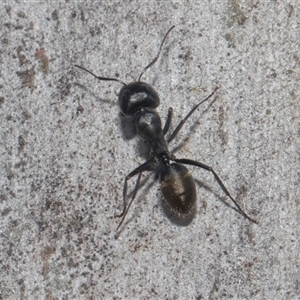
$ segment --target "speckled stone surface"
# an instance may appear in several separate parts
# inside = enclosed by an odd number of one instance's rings
[[[299,87],[300,78],[299,33],[299,4],[295,1],[112,1],[105,2],[51,1],[44,3],[25,1],[3,1],[0,6],[0,163],[0,299],[269,299],[299,299],[299,227],[299,168],[300,114]],[[143,173],[140,190],[116,239],[116,230],[119,220],[113,217],[122,210],[122,190],[125,176],[147,159],[139,139],[124,134],[125,125],[119,113],[117,98],[121,85],[115,82],[98,81],[90,75],[74,67],[77,63],[102,76],[117,77],[129,84],[154,57],[165,33],[173,25],[177,25],[167,38],[158,62],[144,74],[143,80],[154,86],[162,99],[158,111],[164,123],[169,106],[174,108],[173,128],[192,107],[218,86],[217,99],[212,103],[203,104],[193,115],[169,147],[177,157],[197,160],[213,167],[242,208],[261,223],[255,225],[246,220],[233,209],[229,201],[209,172],[189,166],[196,182],[198,198],[195,217],[189,226],[178,226],[170,221],[162,209],[159,184],[153,173]],[[129,195],[136,184],[134,179],[129,181]]]

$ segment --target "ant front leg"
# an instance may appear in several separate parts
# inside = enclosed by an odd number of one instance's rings
[[[173,114],[173,109],[171,106],[168,111],[168,114],[167,119],[164,126],[163,131],[164,136],[168,131],[172,120]]]
[[[203,100],[194,106],[187,115],[186,115],[184,119],[183,118],[175,129],[170,136],[167,141],[169,143],[175,138],[181,129],[182,127],[188,119],[196,110],[200,105],[211,98],[217,90],[218,88],[217,86],[212,93],[207,97]]]
[[[123,189],[123,210],[121,214],[117,215],[114,216],[117,217],[122,217],[122,218],[116,230],[117,232],[120,227],[125,219],[126,216],[134,199],[135,199],[139,186],[140,180],[142,173],[142,172],[147,171],[150,169],[153,164],[152,160],[148,160],[143,164],[136,168],[136,169],[126,176]],[[128,184],[127,185],[128,180],[135,176],[139,174],[133,193],[132,198],[128,205],[126,204],[126,200]]]
[[[258,224],[258,221],[255,220],[248,216],[241,208],[236,201],[231,195],[223,183],[220,178],[214,170],[210,167],[202,163],[188,159],[175,159],[174,161],[179,163],[196,166],[211,172],[214,176],[219,185],[227,196],[230,198],[237,208],[240,214],[244,216],[245,218],[254,223]]]

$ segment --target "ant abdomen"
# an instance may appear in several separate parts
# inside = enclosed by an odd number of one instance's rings
[[[160,103],[159,97],[157,93],[149,84],[142,82],[133,82],[126,85],[122,87],[119,94],[118,101],[121,112],[126,116],[133,116],[135,113],[143,108],[149,108],[154,109],[158,107]]]
[[[163,198],[169,209],[180,218],[184,218],[190,216],[194,211],[197,196],[196,193],[196,189],[194,180],[191,174],[187,168],[181,164],[176,163],[172,163],[161,170],[160,175],[160,181]]]

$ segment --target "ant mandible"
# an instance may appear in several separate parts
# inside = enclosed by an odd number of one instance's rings
[[[124,220],[138,191],[141,176],[143,172],[148,171],[159,170],[159,179],[164,200],[170,210],[179,217],[185,218],[193,214],[197,197],[194,179],[189,171],[184,165],[192,165],[206,170],[212,173],[214,177],[225,194],[229,197],[236,207],[238,212],[251,222],[259,223],[247,215],[241,208],[236,201],[231,195],[215,171],[210,167],[200,162],[188,159],[178,159],[168,151],[168,144],[174,139],[181,129],[184,124],[200,105],[210,99],[215,93],[218,88],[217,86],[212,93],[202,101],[195,105],[175,129],[167,139],[165,137],[169,129],[172,118],[172,110],[170,107],[166,122],[162,129],[161,119],[155,109],[159,106],[160,102],[159,96],[152,86],[140,80],[145,71],[151,67],[158,59],[165,41],[169,33],[176,26],[172,26],[165,35],[160,45],[159,51],[156,56],[142,71],[139,76],[137,81],[126,84],[122,81],[116,78],[102,77],[96,75],[84,67],[75,64],[75,66],[89,73],[100,80],[107,81],[115,81],[123,84],[118,96],[118,102],[121,112],[124,116],[133,118],[135,122],[136,132],[143,142],[147,143],[150,149],[149,159],[131,172],[126,176],[123,189],[123,199],[124,207],[122,213],[116,216],[122,218],[117,228],[117,232]],[[131,200],[128,205],[126,201],[127,193],[127,181],[138,174],[136,185]]]

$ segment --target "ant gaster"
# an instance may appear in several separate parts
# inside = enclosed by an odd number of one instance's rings
[[[116,78],[101,77],[96,75],[82,66],[76,65],[75,66],[89,73],[100,80],[109,81],[115,81],[123,84],[118,96],[118,103],[121,111],[124,116],[133,118],[135,122],[136,131],[141,140],[149,145],[150,150],[149,159],[126,176],[123,189],[123,197],[124,207],[122,213],[116,216],[122,218],[117,228],[117,231],[123,222],[136,195],[140,182],[141,174],[146,171],[151,171],[159,167],[159,179],[164,200],[170,210],[176,215],[182,218],[188,217],[194,212],[197,195],[194,180],[191,174],[184,165],[192,165],[206,170],[212,173],[221,188],[236,206],[238,212],[251,222],[258,223],[257,221],[249,217],[241,208],[229,192],[217,174],[211,167],[199,162],[188,159],[178,159],[168,151],[168,145],[177,135],[186,121],[200,105],[212,97],[216,91],[217,86],[209,96],[199,103],[195,105],[167,139],[164,138],[169,129],[172,117],[172,110],[170,107],[164,128],[162,128],[161,120],[155,109],[159,106],[160,102],[159,96],[152,86],[140,80],[145,71],[151,67],[157,60],[161,52],[162,47],[169,33],[176,26],[172,26],[165,35],[160,45],[159,51],[154,59],[142,71],[137,81],[126,84],[122,81]],[[138,174],[138,177],[131,201],[127,204],[127,181]]]

